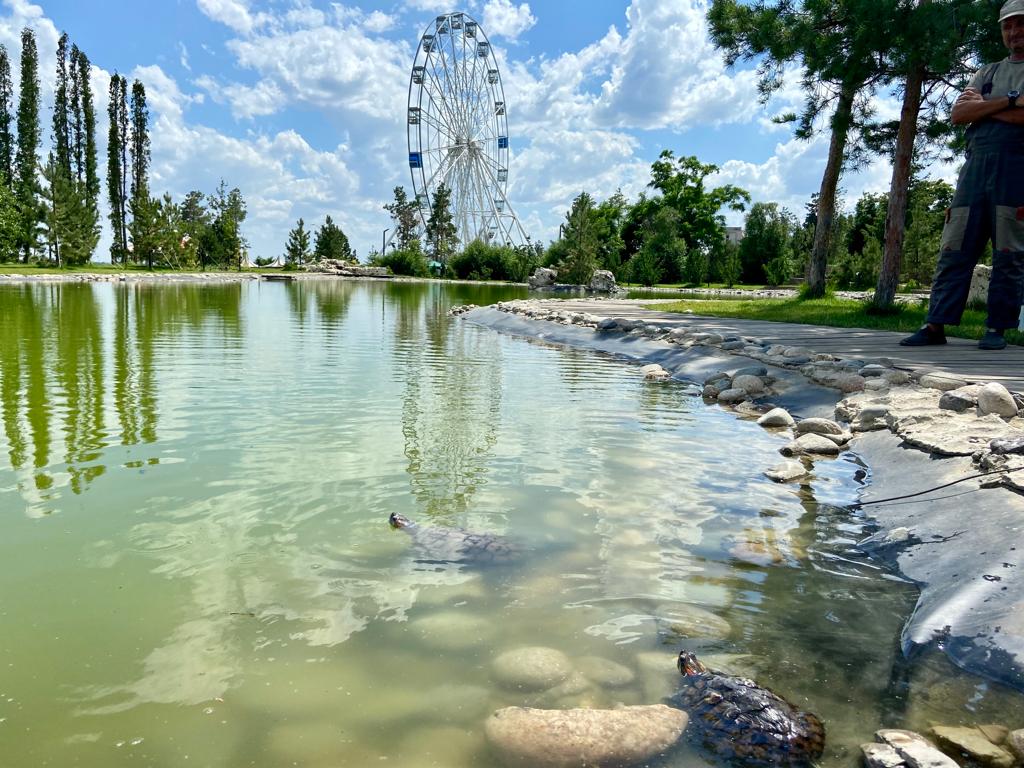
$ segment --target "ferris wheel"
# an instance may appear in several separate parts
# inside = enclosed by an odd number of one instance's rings
[[[431,201],[441,183],[451,191],[451,211],[462,247],[477,239],[487,242],[520,244],[528,239],[508,200],[509,140],[504,93],[494,51],[479,24],[464,12],[441,15],[425,29],[414,58],[408,94],[408,141],[409,163],[416,200],[424,226],[429,216]]]

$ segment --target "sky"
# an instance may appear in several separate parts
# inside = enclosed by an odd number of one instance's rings
[[[103,2],[3,0],[0,10],[0,42],[8,48],[17,85],[21,28],[34,28],[40,53],[44,130],[50,122],[57,39],[64,30],[94,63],[92,82],[97,105],[100,166],[105,167],[107,88],[114,71],[145,83],[150,111],[152,150],[151,190],[181,200],[192,188],[211,193],[221,180],[241,190],[249,211],[243,229],[252,257],[282,255],[288,232],[300,217],[314,230],[330,214],[363,259],[392,222],[383,208],[397,184],[411,190],[406,132],[410,70],[421,35],[438,14],[462,10],[478,21],[495,49],[506,98],[510,149],[508,199],[533,240],[553,240],[573,198],[585,190],[601,201],[619,190],[634,201],[650,181],[650,166],[664,148],[720,167],[712,183],[733,183],[749,191],[754,201],[778,202],[799,215],[820,184],[827,147],[827,132],[805,142],[794,138],[790,127],[772,123],[771,116],[800,108],[799,73],[794,71],[768,105],[759,104],[753,64],[727,68],[708,37],[703,0],[466,0],[457,8],[431,0],[350,3],[315,0],[107,0]],[[841,180],[848,208],[863,191],[887,191],[890,166],[878,161]],[[898,116],[899,103],[889,96],[876,99],[879,115]],[[109,261],[109,226],[105,226],[95,260]],[[936,165],[929,175],[950,180],[955,168]],[[742,214],[728,214],[729,225],[742,225]],[[42,150],[51,146],[46,130]]]

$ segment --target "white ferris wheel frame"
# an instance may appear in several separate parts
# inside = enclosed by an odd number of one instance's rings
[[[477,239],[498,244],[521,244],[529,240],[507,197],[509,143],[504,92],[493,47],[476,20],[461,11],[439,16],[426,27],[417,48],[410,77],[407,116],[407,132],[410,170],[416,203],[425,228],[434,194],[441,182],[450,190],[453,218],[462,247]]]

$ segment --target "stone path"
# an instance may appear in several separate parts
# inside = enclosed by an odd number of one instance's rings
[[[701,329],[726,335],[735,334],[759,337],[766,342],[807,347],[821,353],[827,353],[846,358],[889,358],[895,366],[909,370],[932,370],[945,372],[970,381],[998,381],[1012,391],[1024,393],[1024,347],[1012,345],[1001,351],[978,350],[976,341],[951,338],[946,346],[917,348],[901,347],[897,342],[907,334],[864,329],[841,328],[672,313],[644,309],[652,300],[569,300],[559,301],[559,307],[571,311],[588,312],[603,316],[641,318],[661,324]]]

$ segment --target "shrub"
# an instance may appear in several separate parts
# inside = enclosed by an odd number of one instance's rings
[[[514,256],[513,249],[507,246],[497,246],[488,244],[476,239],[467,245],[463,251],[452,258],[448,265],[450,270],[460,279],[484,280],[509,280],[513,271],[513,264]]]
[[[378,254],[374,256],[374,265],[388,267],[394,274],[418,277],[429,277],[430,273],[426,258],[417,240],[413,240],[409,247],[402,249],[395,249],[385,254]]]

